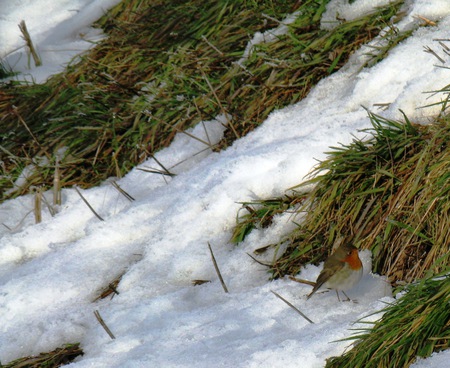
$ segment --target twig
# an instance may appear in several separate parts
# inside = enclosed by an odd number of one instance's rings
[[[251,258],[257,263],[264,266],[268,267],[272,267],[274,265],[267,263],[263,263],[265,262],[260,261],[253,256],[249,253],[246,254]]]
[[[100,324],[108,334],[109,335],[111,339],[115,339],[115,337],[114,335],[108,327],[100,315],[98,310],[95,310],[94,313],[97,319]]]
[[[135,198],[134,198],[120,187],[117,183],[116,181],[112,181],[111,184],[116,190],[131,202],[135,200]]]
[[[270,291],[277,297],[283,301],[289,306],[292,308],[304,318],[310,323],[313,324],[315,323],[310,319],[303,313],[297,308],[292,304],[277,293],[272,290]]]
[[[412,17],[418,19],[419,19],[425,22],[425,24],[431,26],[435,26],[437,25],[436,22],[433,21],[420,15],[416,15]]]
[[[384,110],[388,109],[391,104],[392,103],[377,103],[373,104],[374,107],[378,107],[380,110]]]
[[[60,174],[60,168],[59,159],[57,158],[56,157],[55,168],[53,183],[53,203],[56,207],[57,206],[61,205],[62,201],[61,200],[61,195]]]
[[[316,284],[315,282],[303,279],[297,278],[293,276],[289,276],[289,279],[296,282],[309,285],[314,287]]]
[[[217,52],[218,52],[220,56],[222,56],[225,54],[218,49],[218,48],[208,41],[208,39],[203,35],[200,37],[212,48]]]
[[[161,119],[159,119],[155,116],[150,114],[152,113],[146,110],[143,112],[149,116],[152,116],[152,118],[176,131],[186,135],[193,139],[194,139],[204,144],[210,148],[212,149],[213,147],[210,143],[206,141],[177,127]]]
[[[210,244],[208,241],[208,246],[210,251],[212,260],[217,274],[224,290],[227,294],[229,292],[223,279],[219,269],[215,258]]]
[[[18,24],[19,28],[23,35],[23,37],[27,45],[34,60],[35,64],[36,67],[42,65],[42,62],[36,51],[33,44],[29,33],[27,29],[26,24],[24,20],[23,20]]]
[[[269,14],[261,13],[262,17],[270,20],[280,25],[281,24],[283,24],[283,22],[275,18],[268,15]]]
[[[208,280],[204,280],[196,279],[197,280],[192,280],[191,283],[195,286],[201,285],[205,283],[209,283],[212,281]]]
[[[424,52],[430,53],[431,54],[435,56],[441,63],[445,64],[445,60],[440,57],[437,53],[428,46],[424,46]]]
[[[177,175],[169,172],[165,172],[157,169],[153,169],[149,168],[150,169],[142,168],[137,168],[137,170],[138,170],[151,173],[160,174],[160,175],[173,177]]]
[[[94,214],[99,220],[104,221],[104,220],[93,208],[88,202],[75,185],[74,188],[84,202]]]
[[[17,107],[13,107],[12,111],[17,117],[22,124],[26,129],[31,136],[34,141],[41,150],[46,154],[49,159],[51,156],[47,151],[39,142],[36,137],[31,130],[25,121],[19,113]]]
[[[223,106],[220,100],[217,95],[215,90],[211,84],[208,78],[202,68],[199,68],[201,72],[204,79],[208,85],[217,102],[227,121],[232,130],[235,135],[235,137],[239,139],[240,137],[238,133],[235,129],[233,124],[229,118],[228,119],[229,115]]]
[[[213,149],[213,146],[210,146],[205,148],[178,162],[169,168],[172,169],[195,157],[200,154],[209,150],[209,149]]]
[[[29,215],[33,212],[33,208],[32,210],[28,211],[20,221],[19,223],[12,228],[3,223],[2,223],[7,229],[11,231],[15,231],[20,228],[24,221],[28,216]]]
[[[41,188],[36,188],[36,190],[34,200],[34,209],[35,223],[37,224],[42,222],[42,192]]]
[[[439,41],[439,43],[442,47],[444,51],[450,51],[450,48],[441,41]]]
[[[167,168],[166,168],[152,153],[151,156],[156,163],[166,172],[169,174],[174,176],[176,174],[171,174]]]
[[[49,202],[47,200],[45,196],[46,195],[42,195],[42,200],[47,207],[48,210],[51,216],[54,217],[56,213],[56,212],[55,208],[51,206]]]
[[[4,223],[1,224],[7,229],[7,230],[12,231],[12,228],[11,228],[7,225]]]
[[[137,168],[140,170],[148,172],[155,173],[172,177],[176,176],[176,174],[170,172],[154,155],[149,153],[151,157],[162,169],[163,170],[153,169],[143,169]]]

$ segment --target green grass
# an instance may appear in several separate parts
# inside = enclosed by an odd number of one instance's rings
[[[294,211],[295,207],[302,203],[305,197],[295,195],[258,201],[248,202],[243,202],[242,207],[237,216],[236,223],[231,240],[234,243],[239,243],[244,240],[247,235],[255,228],[268,228],[272,223],[274,215],[275,216],[291,209]],[[244,209],[244,213],[240,212]]]
[[[291,1],[219,1],[212,4],[203,0],[160,2],[130,0],[120,3],[97,23],[110,36],[68,67],[65,73],[52,77],[47,83],[40,85],[3,84],[0,89],[0,117],[3,129],[0,133],[0,158],[3,162],[0,175],[0,189],[3,193],[9,188],[25,166],[32,164],[35,157],[47,157],[47,167],[38,166],[27,184],[13,194],[27,193],[30,185],[50,186],[56,151],[64,147],[66,153],[61,159],[61,182],[63,186],[78,185],[84,187],[96,185],[110,176],[121,176],[171,142],[175,134],[202,121],[213,119],[220,114],[227,114],[229,122],[224,138],[214,149],[223,149],[261,124],[272,111],[301,100],[318,81],[340,68],[354,51],[377,35],[397,12],[402,2],[398,1],[363,18],[341,24],[332,31],[321,30],[318,23],[328,1],[323,0]],[[288,33],[271,42],[256,45],[248,58],[241,66],[236,63],[243,55],[246,45],[256,32],[263,32],[277,27],[286,16],[297,10],[300,16],[288,27]],[[390,48],[386,46],[383,50],[371,50],[373,59]]]
[[[446,229],[450,219],[449,151],[443,148],[450,142],[450,118],[441,118],[432,125],[420,125],[409,122],[405,116],[405,123],[388,120],[373,114],[369,114],[373,128],[367,131],[370,138],[353,140],[352,144],[332,148],[327,159],[318,165],[308,180],[297,187],[285,198],[279,199],[280,206],[271,208],[271,213],[283,212],[290,203],[302,203],[297,211],[306,214],[297,229],[286,239],[281,239],[280,243],[288,243],[287,251],[272,267],[273,277],[297,274],[305,263],[322,261],[333,245],[345,241],[351,242],[360,248],[369,249],[373,252],[373,271],[387,276],[394,285],[399,281],[410,282],[423,277],[435,261],[449,252]],[[238,219],[237,234],[240,228],[248,229],[248,221],[255,221],[255,214],[251,213]],[[435,271],[439,272],[446,265],[435,266]],[[305,195],[305,189],[312,185],[313,189]]]
[[[272,111],[299,101],[323,78],[338,70],[354,52],[378,35],[378,42],[367,48],[367,63],[362,67],[370,67],[386,57],[391,49],[411,35],[412,30],[402,33],[391,23],[403,2],[397,1],[362,18],[340,24],[331,31],[320,29],[319,22],[328,0],[284,1],[218,1],[213,4],[204,0],[163,1],[125,0],[97,22],[109,36],[69,66],[65,72],[40,85],[9,83],[0,86],[0,117],[2,124],[0,135],[0,190],[3,196],[26,166],[35,165],[35,174],[14,195],[27,193],[32,185],[51,186],[55,164],[59,158],[62,185],[93,186],[111,176],[121,176],[171,142],[176,133],[220,114],[230,116],[224,139],[214,149],[223,149],[261,124]],[[388,306],[382,320],[355,336],[356,346],[342,357],[329,360],[328,366],[407,366],[414,358],[448,347],[448,277],[433,279],[437,273],[447,271],[450,209],[449,161],[450,119],[447,114],[447,100],[442,101],[442,113],[434,124],[422,126],[407,121],[395,122],[369,113],[373,126],[366,140],[355,139],[350,145],[332,148],[328,158],[320,163],[309,179],[283,197],[245,203],[239,213],[232,241],[239,244],[254,228],[270,226],[274,216],[287,211],[302,211],[304,218],[295,231],[273,246],[287,245],[287,251],[271,265],[272,277],[296,274],[304,264],[322,261],[333,245],[345,239],[374,253],[373,271],[387,275],[392,283],[411,282],[426,276],[425,280],[407,288],[408,292],[398,303]],[[256,32],[264,32],[279,26],[281,19],[298,10],[300,15],[288,28],[288,32],[271,42],[256,45],[241,66],[236,63],[243,55],[246,45]],[[8,367],[31,366],[37,357],[9,363]],[[58,349],[42,359],[52,366],[52,355],[59,354]],[[0,78],[11,72],[0,67]],[[70,355],[72,347],[80,353],[77,344],[68,346]]]
[[[356,335],[348,339],[355,342],[355,347],[341,356],[328,359],[326,368],[367,368],[390,367],[409,367],[419,357],[428,357],[434,352],[444,350],[450,347],[450,309],[448,305],[450,298],[450,278],[447,274],[439,278],[429,278],[417,284],[412,285],[407,288],[407,293],[395,303],[387,306],[381,319],[374,323],[365,322],[368,326],[367,329],[356,329]]]
[[[325,160],[319,163],[308,180],[291,189],[289,195],[267,203],[274,205],[269,207],[263,200],[245,205],[249,213],[238,218],[237,231],[239,240],[261,221],[275,214],[289,210],[296,203],[296,212],[304,214],[295,231],[271,246],[277,247],[284,245],[286,252],[269,267],[273,277],[296,275],[305,264],[319,262],[327,256],[334,245],[348,241],[363,249],[370,249],[373,257],[372,271],[386,276],[397,291],[404,290],[404,295],[383,311],[383,317],[375,323],[360,321],[368,327],[357,329],[356,334],[347,340],[354,341],[352,349],[346,351],[343,356],[329,359],[326,367],[408,367],[418,357],[428,357],[434,352],[449,348],[450,316],[448,305],[450,298],[449,256],[450,216],[450,116],[448,112],[448,86],[440,90],[446,97],[440,102],[442,110],[433,123],[421,125],[410,122],[405,115],[402,122],[389,120],[369,112],[372,125],[364,139],[354,139],[351,144],[332,148]]]

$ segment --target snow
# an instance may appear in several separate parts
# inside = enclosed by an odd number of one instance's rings
[[[247,253],[276,241],[293,229],[300,218],[285,214],[276,217],[271,228],[254,230],[239,247],[229,243],[240,202],[282,195],[286,189],[300,183],[329,148],[363,135],[358,130],[371,127],[365,107],[376,111],[375,103],[389,103],[382,116],[401,119],[400,108],[414,121],[425,122],[439,112],[439,106],[418,109],[444,98],[439,94],[425,94],[448,85],[450,70],[436,67],[439,62],[435,56],[424,52],[424,46],[431,46],[448,64],[450,60],[435,39],[447,39],[450,20],[450,2],[437,0],[409,0],[404,7],[405,15],[398,27],[406,30],[423,22],[415,16],[421,15],[438,22],[436,27],[422,27],[388,54],[387,58],[371,68],[360,69],[366,59],[367,47],[355,53],[344,68],[319,83],[303,101],[271,114],[262,126],[222,152],[211,152],[208,143],[220,140],[227,117],[221,116],[198,125],[186,134],[179,133],[171,146],[155,155],[160,162],[177,176],[168,178],[139,169],[162,169],[151,159],[116,182],[136,200],[130,203],[108,183],[81,192],[106,221],[100,222],[86,206],[73,188],[63,189],[63,203],[54,217],[44,210],[42,224],[33,224],[33,196],[25,196],[0,204],[0,223],[7,225],[0,228],[0,361],[4,364],[17,358],[49,351],[66,343],[80,342],[85,355],[77,358],[70,367],[299,367],[323,367],[326,358],[342,354],[351,342],[341,340],[352,335],[359,319],[370,316],[371,322],[380,316],[375,313],[394,300],[384,277],[370,273],[370,251],[361,251],[365,272],[360,283],[347,293],[359,303],[339,303],[334,292],[317,294],[307,301],[311,287],[285,279],[270,281],[265,267],[254,262]],[[93,32],[89,25],[116,1],[88,1],[0,0],[2,11],[0,18],[0,49],[20,76],[42,81],[65,64],[87,44],[78,35]],[[23,44],[15,26],[21,19],[25,19],[33,39],[44,60],[43,68],[25,67],[23,49],[12,52]],[[325,21],[338,12],[340,17],[349,18],[387,1],[357,0],[349,8],[344,1],[335,0],[328,5]],[[449,353],[445,352],[416,363],[415,367],[446,367]],[[115,297],[96,301],[99,291],[122,274]],[[223,292],[210,257],[208,242],[212,249],[230,293]],[[276,292],[291,302],[315,323],[308,322],[270,292]],[[314,280],[320,271],[320,266],[306,266],[298,277]],[[93,316],[97,309],[116,338],[111,339]],[[212,282],[193,287],[192,280],[208,280]],[[273,254],[259,257],[263,261],[271,261]],[[45,193],[50,203],[52,193]]]
[[[100,40],[102,36],[100,30],[92,28],[92,23],[99,19],[107,10],[120,2],[120,0],[60,0],[56,1],[48,0],[0,0],[0,58],[5,65],[22,74],[21,78],[38,83],[44,82],[49,76],[63,71],[65,66],[76,56],[92,47],[96,41]],[[38,48],[38,53],[42,60],[42,66],[38,68],[34,67],[34,62],[28,57],[18,25],[23,19],[25,22],[33,43]]]
[[[293,23],[299,15],[299,12],[294,12],[286,17],[280,24],[277,28],[266,31],[262,33],[260,32],[256,32],[253,37],[248,43],[244,51],[243,56],[237,63],[237,64],[244,68],[244,62],[249,58],[253,51],[255,45],[263,43],[268,43],[273,42],[277,40],[279,36],[286,34],[288,30],[288,25]]]
[[[418,359],[415,363],[410,366],[412,368],[440,368],[448,366],[448,363],[450,359],[450,351],[448,350],[441,352],[437,353],[433,353],[430,358],[426,359]]]

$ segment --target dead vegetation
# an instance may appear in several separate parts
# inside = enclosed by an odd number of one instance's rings
[[[248,214],[241,215],[235,230],[235,239],[242,239],[251,226],[258,226],[265,217],[290,209],[302,213],[303,217],[296,230],[273,246],[287,249],[269,267],[274,278],[297,274],[304,265],[324,260],[334,245],[344,241],[353,243],[361,249],[370,249],[373,255],[373,272],[387,276],[393,286],[406,292],[397,302],[387,306],[381,320],[368,323],[367,329],[357,329],[355,335],[348,340],[354,341],[354,347],[341,356],[328,360],[327,367],[408,367],[418,357],[427,357],[433,352],[449,348],[450,316],[447,309],[450,296],[449,280],[450,228],[450,117],[447,113],[448,96],[442,103],[442,113],[432,124],[422,125],[410,122],[406,116],[402,122],[388,120],[369,112],[373,128],[367,131],[369,136],[363,139],[355,139],[348,146],[334,147],[326,160],[320,163],[307,181],[299,185],[287,197],[252,203]],[[278,207],[271,207],[267,204],[279,203]],[[263,214],[259,219],[255,213]]]
[[[11,82],[0,85],[0,119],[4,128],[0,134],[1,188],[3,199],[28,192],[32,186],[51,186],[57,169],[59,186],[89,186],[97,184],[112,175],[120,176],[170,143],[175,134],[202,121],[215,119],[220,113],[228,116],[226,137],[215,149],[220,150],[261,124],[271,111],[301,100],[320,79],[339,69],[353,52],[385,29],[384,44],[371,50],[369,65],[377,62],[410,33],[400,34],[390,21],[403,2],[396,1],[375,13],[351,22],[343,22],[331,31],[321,30],[318,23],[328,1],[310,1],[217,2],[206,6],[204,1],[157,1],[129,0],[121,3],[97,23],[110,36],[70,66],[66,73],[53,77],[43,85],[27,85]],[[356,347],[341,357],[328,360],[329,367],[371,367],[408,366],[415,358],[448,347],[449,318],[448,313],[449,288],[448,284],[449,202],[450,125],[444,101],[442,115],[431,125],[418,125],[405,119],[400,123],[369,113],[373,126],[367,139],[354,141],[347,146],[333,148],[328,159],[320,163],[308,182],[301,184],[284,197],[243,204],[247,214],[240,213],[233,240],[238,243],[254,228],[271,226],[272,217],[285,211],[299,211],[306,215],[295,231],[273,247],[286,247],[284,254],[270,265],[273,278],[296,274],[305,263],[322,261],[336,242],[348,240],[363,249],[371,249],[374,256],[373,271],[387,276],[394,285],[424,280],[408,287],[408,293],[397,303],[388,307],[383,319],[356,335]],[[37,357],[26,357],[3,367],[58,367],[83,353],[77,343]],[[254,46],[249,54],[244,54],[252,35],[275,29],[293,11],[299,11],[297,18],[289,24],[287,33]],[[31,165],[34,169],[26,184],[10,194],[4,195],[23,170]],[[102,292],[101,298],[115,293],[119,278]],[[1,65],[0,76],[6,76],[5,67]],[[304,189],[314,184],[312,191]]]
[[[213,149],[220,150],[261,124],[272,110],[300,101],[320,79],[339,69],[354,51],[377,35],[390,22],[402,3],[397,1],[369,15],[351,22],[343,22],[331,31],[320,29],[319,23],[327,1],[279,1],[275,0],[207,3],[203,0],[177,1],[157,1],[129,0],[120,3],[97,23],[109,35],[89,52],[72,62],[64,74],[54,76],[41,85],[12,82],[0,84],[0,118],[2,125],[0,136],[0,190],[5,198],[26,193],[32,185],[51,186],[54,169],[58,166],[61,187],[73,186],[86,187],[97,184],[111,176],[119,177],[171,142],[175,134],[202,121],[214,120],[218,115],[227,116],[227,129],[224,140]],[[399,39],[407,36],[386,32],[386,38],[392,41],[379,49],[370,51],[374,62]],[[26,168],[29,175],[24,184],[14,187],[15,181]],[[248,48],[249,42],[258,31],[266,39]],[[271,33],[280,26],[287,27],[286,32],[275,37]],[[293,12],[297,15],[287,25],[282,22]]]

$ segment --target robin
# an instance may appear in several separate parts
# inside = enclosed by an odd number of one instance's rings
[[[352,245],[344,243],[332,254],[328,257],[324,263],[323,269],[320,273],[318,277],[311,293],[307,296],[307,300],[322,286],[336,290],[338,299],[340,302],[339,293],[340,290],[350,301],[350,298],[343,292],[350,289],[358,283],[362,276],[363,270],[363,266],[358,253],[358,249]]]

